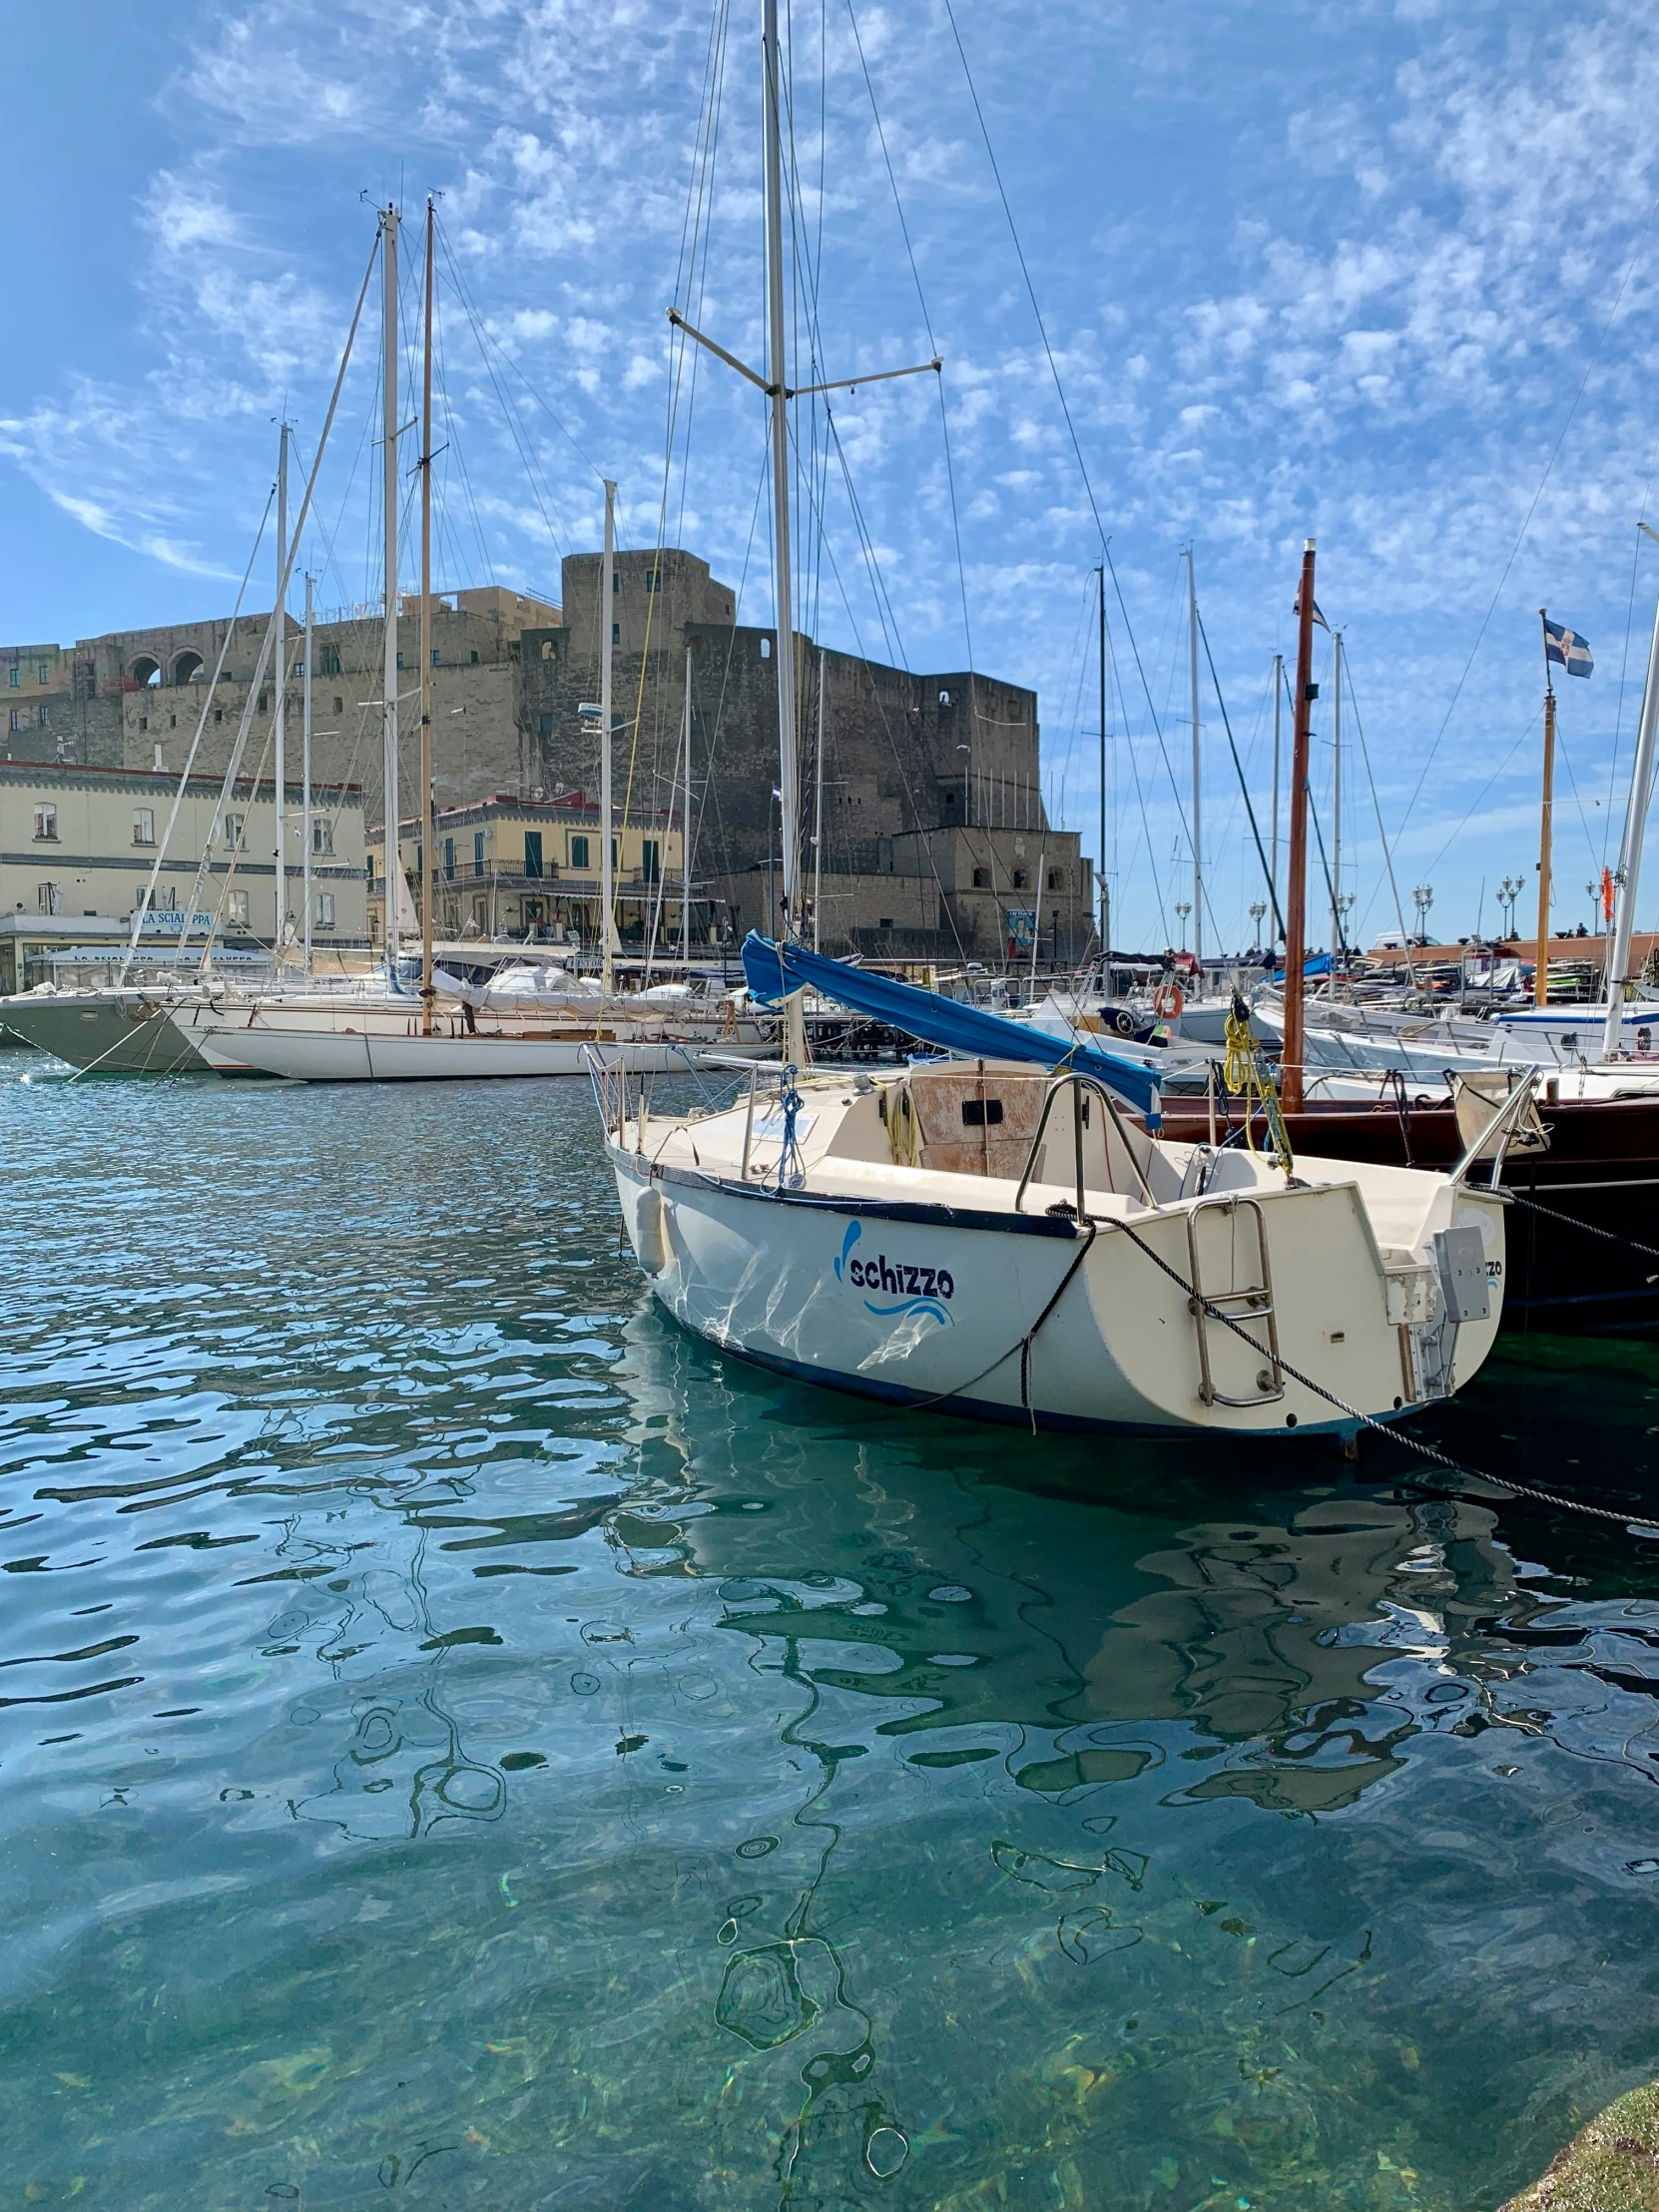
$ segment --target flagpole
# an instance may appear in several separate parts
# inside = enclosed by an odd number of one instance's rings
[[[1534,1004],[1541,1009],[1548,1004],[1548,952],[1551,852],[1553,759],[1555,730],[1555,702],[1548,653],[1547,611],[1540,608],[1546,675],[1541,805],[1538,925],[1534,985]]]

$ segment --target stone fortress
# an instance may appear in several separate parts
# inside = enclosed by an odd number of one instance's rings
[[[1037,695],[968,670],[921,677],[797,638],[808,891],[822,748],[822,848],[816,855],[824,949],[945,962],[1027,957],[1034,934],[1043,963],[1081,959],[1093,941],[1094,874],[1076,833],[1049,827],[1041,800]],[[692,553],[671,550],[614,555],[614,801],[632,820],[680,818],[687,672],[691,683],[694,911],[700,941],[776,927],[780,908],[776,633],[736,622],[736,594]],[[599,785],[598,701],[600,555],[564,560],[561,607],[493,586],[434,596],[431,628],[434,803],[445,810],[506,798],[555,806],[567,794],[593,804]],[[178,774],[206,704],[197,774],[222,777],[248,698],[268,615],[237,620],[219,684],[209,687],[227,635],[225,620],[109,634],[75,644],[0,647],[1,740],[10,761]],[[312,776],[315,783],[363,788],[371,844],[383,810],[380,787],[382,628],[377,606],[319,612],[314,631]],[[415,834],[420,602],[404,594],[399,623],[402,838]],[[258,695],[243,774],[270,778],[274,697],[269,673]],[[299,681],[288,689],[286,774],[299,804]],[[303,652],[296,620],[289,655]]]

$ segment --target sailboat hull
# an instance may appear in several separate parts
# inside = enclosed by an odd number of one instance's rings
[[[763,1187],[669,1166],[614,1141],[608,1148],[627,1232],[654,1293],[675,1320],[713,1345],[775,1371],[861,1395],[1033,1428],[1111,1432],[1352,1433],[1358,1411],[1383,1419],[1411,1409],[1408,1355],[1399,1327],[1385,1325],[1374,1251],[1354,1185],[1263,1196],[1280,1342],[1298,1350],[1330,1395],[1288,1381],[1279,1395],[1264,1394],[1261,1347],[1213,1324],[1209,1331],[1210,1394],[1184,1277],[1191,1264],[1186,1215],[1174,1209],[1136,1223],[1133,1238],[1102,1221],[1093,1235],[1063,1218],[977,1206],[865,1200]],[[1458,1333],[1457,1373],[1470,1373],[1485,1356],[1496,1316]],[[1213,1213],[1199,1233],[1208,1262],[1219,1267],[1234,1229]],[[1467,1218],[1497,1213],[1475,1201]],[[1501,1220],[1489,1225],[1501,1253]]]
[[[111,990],[47,995],[27,994],[0,1001],[0,1027],[28,1044],[86,1072],[124,1075],[205,1072],[207,1064],[190,1037],[175,1027],[165,1000],[134,990]]]
[[[238,1027],[223,1026],[201,1039],[201,1051],[217,1072],[230,1075],[256,1073],[298,1081],[331,1082],[465,1081],[579,1076],[585,1074],[584,1047],[591,1040],[524,1036],[395,1034],[380,1030],[277,1027],[256,1022]],[[695,1061],[695,1048],[668,1043],[623,1044],[616,1046],[632,1073],[684,1073]]]

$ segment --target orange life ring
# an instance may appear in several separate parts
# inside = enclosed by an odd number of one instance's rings
[[[1180,1019],[1184,1006],[1184,996],[1180,984],[1172,977],[1167,977],[1155,990],[1152,1003],[1155,1016],[1161,1020]]]

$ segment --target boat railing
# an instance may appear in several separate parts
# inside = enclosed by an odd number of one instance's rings
[[[1148,1206],[1157,1211],[1158,1204],[1131,1140],[1117,1103],[1100,1080],[1083,1072],[1069,1071],[1055,1078],[1048,1086],[1014,1203],[1015,1213],[1021,1212],[1027,1189],[1034,1178],[1051,1114],[1061,1094],[1069,1090],[1072,1097],[1075,1178],[1075,1217],[1080,1224],[1087,1218],[1083,1148],[1085,1094],[1097,1095],[1118,1134]]]

